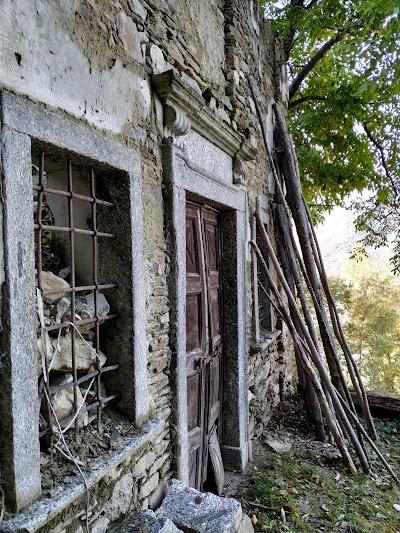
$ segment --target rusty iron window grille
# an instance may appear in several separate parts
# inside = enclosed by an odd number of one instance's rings
[[[100,318],[98,311],[99,305],[98,299],[100,291],[117,287],[115,283],[99,284],[99,239],[115,239],[115,234],[99,231],[97,218],[99,206],[111,209],[115,207],[113,203],[100,199],[96,195],[96,178],[94,169],[90,167],[84,167],[89,171],[90,195],[77,194],[74,190],[73,164],[71,159],[67,159],[66,173],[67,183],[67,190],[49,188],[44,178],[45,174],[45,154],[43,150],[39,154],[38,184],[33,186],[37,200],[37,207],[34,224],[36,253],[37,287],[43,296],[61,292],[60,289],[44,290],[42,280],[42,238],[47,232],[58,233],[67,233],[69,237],[70,277],[70,287],[62,290],[69,294],[71,302],[70,320],[45,326],[47,332],[69,328],[67,335],[71,335],[71,363],[73,380],[65,384],[54,386],[50,386],[49,373],[49,361],[44,348],[44,361],[43,376],[39,388],[39,400],[45,402],[45,414],[46,426],[39,431],[39,439],[46,435],[49,439],[49,451],[53,454],[53,438],[54,428],[57,424],[52,409],[51,400],[55,393],[64,389],[73,389],[73,412],[57,422],[68,425],[73,420],[77,439],[79,432],[79,417],[87,411],[97,409],[97,429],[101,431],[101,412],[104,405],[115,399],[119,395],[113,394],[105,397],[101,396],[101,378],[104,373],[118,369],[118,364],[101,366],[99,357],[100,349],[100,324],[107,320],[115,319],[117,314],[109,314]],[[96,352],[96,361],[86,374],[78,375],[76,360],[76,346],[77,328],[81,325],[94,323],[94,348]],[[90,236],[92,244],[92,277],[93,283],[89,285],[76,285],[76,261],[75,238],[78,234]],[[66,198],[68,207],[68,224],[61,226],[53,225],[51,221],[43,220],[43,208],[46,195],[58,195]],[[91,204],[91,229],[83,229],[76,226],[74,219],[74,199]],[[81,294],[86,294],[91,292],[94,296],[94,318],[76,319],[76,297]],[[95,391],[95,401],[80,406],[78,399],[78,390],[79,386],[94,379]],[[39,326],[38,334],[42,333]]]

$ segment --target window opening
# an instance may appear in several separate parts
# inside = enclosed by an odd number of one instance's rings
[[[40,414],[39,438],[47,437],[52,456],[54,428],[58,423],[63,430],[74,428],[77,438],[81,428],[96,419],[97,429],[101,430],[101,413],[104,406],[116,398],[117,394],[107,395],[102,382],[102,374],[119,369],[119,364],[106,365],[106,357],[101,350],[101,324],[116,318],[116,314],[111,312],[105,293],[117,287],[116,283],[101,280],[99,273],[101,243],[115,239],[115,234],[100,230],[99,214],[102,209],[113,210],[114,204],[98,197],[96,188],[98,174],[92,166],[78,164],[71,159],[55,158],[41,150],[33,159],[32,172],[34,203],[34,220],[36,263],[36,284],[38,291],[38,355]]]

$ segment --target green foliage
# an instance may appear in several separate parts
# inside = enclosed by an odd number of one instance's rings
[[[320,451],[295,451],[282,454],[271,453],[263,466],[254,476],[244,498],[264,505],[286,509],[286,525],[282,520],[281,514],[257,512],[256,531],[287,532],[312,532],[316,531],[369,533],[373,532],[392,533],[400,531],[400,513],[393,505],[399,503],[399,490],[387,473],[376,459],[367,444],[367,450],[372,462],[373,474],[369,476],[364,475],[354,476],[347,473],[342,462],[329,457],[329,453],[324,454],[322,447]],[[379,447],[397,472],[400,465],[400,421],[382,419],[376,421],[378,433],[382,436]],[[250,507],[248,512],[254,512]]]
[[[365,244],[381,245],[380,235],[388,236],[393,230],[397,236],[394,267],[400,265],[400,216],[399,212],[400,188],[400,41],[399,0],[281,0],[263,0],[262,4],[265,8],[267,16],[284,41],[291,83],[289,111],[290,129],[295,143],[305,196],[313,207],[339,205],[354,191],[371,190],[370,201],[356,204],[359,212],[358,227],[368,232]],[[332,43],[325,49],[321,49],[325,43]]]
[[[346,273],[346,279],[336,277],[330,278],[330,286],[335,299],[342,311],[342,320],[347,340],[355,357],[368,389],[399,394],[400,390],[400,287],[386,265],[373,263],[365,258],[362,262],[350,261]]]

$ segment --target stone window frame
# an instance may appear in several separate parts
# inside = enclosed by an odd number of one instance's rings
[[[31,167],[31,153],[32,139],[61,151],[123,173],[129,178],[130,200],[130,218],[132,246],[141,253],[132,254],[132,326],[133,336],[131,365],[133,378],[131,397],[132,404],[130,416],[137,425],[142,425],[148,418],[149,410],[143,260],[143,238],[141,168],[139,153],[73,120],[61,116],[19,96],[3,90],[1,94],[0,136],[1,142],[1,221],[0,234],[2,245],[0,252],[0,282],[3,286],[2,297],[2,312],[0,394],[2,411],[1,452],[2,479],[6,480],[4,487],[8,505],[15,513],[27,507],[41,495],[39,437],[38,439],[39,415],[37,405],[38,392],[37,388],[35,316],[33,210]]]
[[[177,71],[172,70],[153,76],[153,85],[163,107],[164,140],[162,146],[165,188],[166,222],[170,241],[171,273],[170,282],[171,320],[170,343],[174,355],[171,365],[174,392],[175,458],[175,476],[187,484],[189,480],[188,455],[188,427],[186,357],[186,248],[185,217],[187,200],[204,203],[219,210],[221,214],[222,254],[224,258],[222,271],[225,345],[223,351],[225,385],[223,392],[221,449],[224,467],[242,471],[252,454],[249,432],[248,403],[248,367],[246,322],[247,306],[246,262],[248,242],[248,225],[247,194],[243,178],[247,170],[246,161],[255,158],[256,149],[242,136],[215,117],[202,97],[184,82]],[[207,155],[216,149],[222,157],[221,165],[226,171],[224,175],[220,169],[207,164]]]
[[[264,351],[280,337],[282,333],[281,329],[274,329],[274,312],[270,303],[270,324],[263,331],[260,322],[260,316],[259,309],[260,301],[258,281],[260,274],[257,267],[257,261],[254,252],[252,252],[252,265],[253,307],[253,337],[250,349],[251,353],[255,354]],[[271,228],[271,211],[270,202],[273,200],[275,192],[275,184],[273,174],[270,168],[267,176],[268,194],[264,194],[259,196],[261,219],[269,236]],[[266,135],[266,142],[271,153],[275,153],[275,116],[272,107],[273,102],[272,98],[268,105],[264,124]],[[257,237],[258,233],[255,217],[253,216],[250,224],[252,239],[256,241],[260,241]],[[260,242],[262,250],[265,246]],[[263,302],[265,305],[266,297]]]

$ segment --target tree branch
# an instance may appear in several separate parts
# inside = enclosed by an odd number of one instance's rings
[[[311,71],[333,46],[338,42],[339,42],[343,34],[344,33],[340,32],[336,34],[336,36],[331,38],[325,43],[321,47],[297,75],[291,84],[289,88],[289,100],[291,100],[296,93],[302,83]]]
[[[385,153],[383,147],[374,137],[368,127],[366,122],[362,122],[363,128],[368,138],[378,151],[379,151],[382,165],[385,171],[386,176],[390,182],[394,191],[396,198],[399,191],[393,178],[388,168]]]
[[[293,21],[289,14],[289,25],[287,35],[283,40],[285,56],[286,56],[286,60],[289,58],[290,52],[294,44],[296,34],[298,30],[297,25]],[[293,12],[297,8],[304,8],[304,0],[291,0],[290,5],[290,11]]]
[[[327,96],[319,95],[309,95],[298,99],[294,100],[289,103],[289,109],[294,107],[302,103],[309,101],[323,101],[327,99]]]

